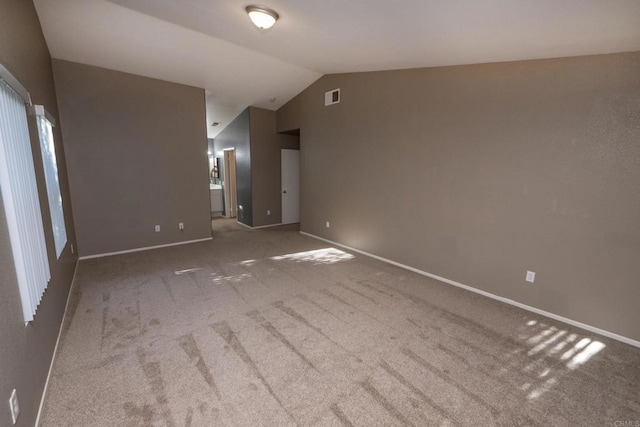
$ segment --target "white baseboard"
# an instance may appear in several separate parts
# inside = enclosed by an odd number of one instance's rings
[[[106,257],[116,255],[150,250],[188,244],[206,241],[212,240],[212,237],[207,238],[185,241],[172,243],[160,245],[138,248],[120,251],[114,252],[83,256],[78,259],[83,260],[97,258]]]
[[[624,336],[611,332],[577,321],[549,312],[511,300],[452,280],[414,268],[358,249],[329,240],[300,230],[300,234],[320,240],[367,256],[399,267],[436,280],[497,300],[552,319],[593,332],[612,339],[640,348],[640,342]]]
[[[282,223],[278,223],[265,225],[261,226],[250,226],[246,224],[237,221],[238,224],[243,226],[252,230],[267,228],[279,226],[283,225]]]
[[[66,302],[63,313],[63,316],[60,324],[59,331],[56,342],[54,348],[51,361],[38,410],[35,426],[37,427],[40,425],[40,421],[44,405],[45,399],[49,384],[53,369],[54,363],[59,345],[63,329],[64,324],[67,314],[69,302],[72,295],[79,263],[78,259],[76,263]]]
[[[276,223],[274,224],[270,224],[261,226],[257,226],[251,228],[253,229],[259,229],[275,227],[283,225],[282,223]]]

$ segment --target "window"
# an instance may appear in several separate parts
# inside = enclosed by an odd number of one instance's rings
[[[47,117],[48,115],[42,106],[35,105],[34,109],[37,119],[41,150],[51,217],[56,253],[57,258],[59,258],[67,242],[66,230],[64,216],[62,200],[60,189],[52,127],[54,120]]]
[[[50,273],[45,240],[29,134],[25,104],[29,102],[29,94],[5,68],[0,65],[0,189],[6,216],[25,322],[32,320],[50,279]],[[11,81],[11,87],[6,83]]]

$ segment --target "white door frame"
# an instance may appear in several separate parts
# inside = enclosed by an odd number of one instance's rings
[[[224,175],[225,179],[225,187],[224,191],[225,203],[225,216],[228,218],[232,218],[237,216],[237,198],[236,165],[235,148],[225,148],[223,151]],[[231,173],[230,160],[231,153],[233,153],[233,173]]]

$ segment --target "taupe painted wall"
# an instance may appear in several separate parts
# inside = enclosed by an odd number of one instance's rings
[[[281,149],[299,149],[299,138],[295,135],[278,134],[276,130],[276,112],[256,107],[250,107],[250,131],[251,153],[253,213],[253,226],[260,226],[281,223]],[[267,215],[267,210],[271,210],[271,215]]]
[[[24,325],[20,298],[4,209],[0,197],[0,403],[0,426],[11,425],[8,401],[11,390],[17,388],[21,411],[17,426],[34,426],[39,405],[52,357],[77,259],[70,251],[70,243],[75,242],[74,226],[71,209],[63,146],[59,126],[54,129],[59,176],[69,242],[58,261],[56,258],[38,136],[34,118],[29,117],[30,131],[46,240],[52,277],[33,322]],[[0,0],[0,63],[12,72],[29,91],[34,103],[44,105],[57,120],[58,114],[50,58],[35,9],[31,1],[19,0]]]
[[[222,160],[219,162],[222,166],[222,175],[226,181],[226,176],[227,172],[224,168],[224,158],[223,149],[235,148],[236,164],[237,212],[237,220],[249,226],[253,225],[251,162],[252,153],[250,147],[250,140],[249,107],[241,113],[221,132],[214,139],[214,155]]]
[[[207,160],[207,147],[204,90],[197,88],[61,60],[52,60],[63,130],[80,256],[85,256],[211,237]],[[161,233],[153,231],[156,224],[161,225]],[[182,221],[186,228],[181,232],[177,226]]]
[[[640,196],[640,52],[563,59],[324,76],[278,111],[278,130],[301,129],[302,230],[501,296],[640,341]],[[341,103],[324,108],[323,92],[341,87]],[[537,271],[535,285],[524,282],[526,269]],[[323,226],[330,219],[331,229]]]

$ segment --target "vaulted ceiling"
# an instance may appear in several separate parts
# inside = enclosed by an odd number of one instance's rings
[[[249,104],[275,110],[324,74],[493,62],[609,53],[640,50],[640,0],[404,0],[400,2],[376,0],[269,0],[268,6],[281,15],[273,29],[261,32],[254,27],[243,10],[247,4],[231,0],[34,0],[52,57],[204,88],[207,92],[207,121],[209,137],[213,137]],[[215,121],[222,123],[216,127],[209,126]]]

